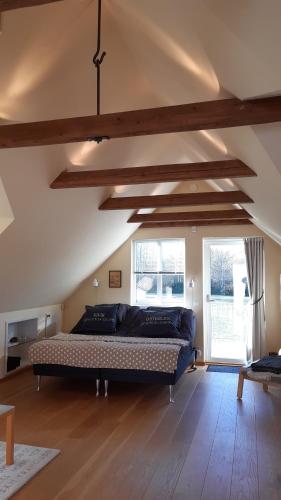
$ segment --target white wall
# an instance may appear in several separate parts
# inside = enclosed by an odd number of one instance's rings
[[[191,277],[196,280],[196,285],[193,291],[193,308],[197,317],[197,329],[196,346],[201,349],[204,359],[203,324],[203,277],[202,273],[203,255],[202,249],[203,238],[257,236],[262,235],[265,240],[265,270],[266,274],[265,289],[268,342],[267,343],[268,350],[278,350],[281,346],[281,333],[280,329],[281,319],[280,296],[281,252],[281,247],[270,238],[265,235],[256,226],[197,227],[197,233],[192,233],[190,228],[140,229],[123,245],[91,276],[81,285],[72,296],[68,298],[64,305],[63,327],[64,331],[69,331],[82,314],[86,304],[123,302],[130,303],[131,255],[131,243],[133,239],[176,237],[186,237],[186,286]],[[122,289],[109,289],[108,284],[108,270],[122,270]],[[186,287],[186,306],[191,308],[192,289]],[[92,287],[92,281],[95,276],[101,281],[101,286],[98,290]]]

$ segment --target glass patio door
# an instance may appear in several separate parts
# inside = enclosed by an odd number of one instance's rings
[[[205,360],[213,362],[244,363],[247,358],[247,349],[251,335],[251,316],[252,312],[249,298],[245,255],[243,241],[242,239],[218,239],[204,239],[204,334]]]

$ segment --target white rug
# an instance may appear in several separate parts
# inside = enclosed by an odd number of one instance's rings
[[[6,448],[4,442],[0,442],[0,500],[7,500],[14,494],[45,466],[60,453],[60,450],[55,449],[43,448],[17,444],[15,446],[15,451],[14,455],[15,461],[14,465],[10,466],[5,466],[5,456]]]

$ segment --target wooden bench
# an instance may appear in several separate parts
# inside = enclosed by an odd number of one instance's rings
[[[241,367],[239,375],[237,391],[237,398],[242,399],[243,394],[244,380],[249,380],[253,382],[261,383],[263,386],[263,390],[267,392],[268,390],[268,386],[271,385],[281,387],[281,375],[275,375],[274,373],[266,372],[253,372],[250,365],[248,366]]]

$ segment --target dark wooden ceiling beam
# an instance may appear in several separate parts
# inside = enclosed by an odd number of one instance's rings
[[[207,220],[216,220],[220,219],[223,220],[246,219],[250,219],[251,215],[244,209],[230,209],[228,210],[219,210],[201,211],[191,212],[187,211],[183,212],[172,212],[166,213],[156,212],[149,214],[135,214],[130,217],[127,222],[130,223],[139,223],[162,222],[171,222]]]
[[[183,227],[206,226],[211,226],[234,225],[245,225],[252,224],[251,220],[244,219],[238,220],[240,219],[228,220],[222,219],[224,220],[207,220],[203,221],[201,220],[187,221],[169,222],[165,222],[145,223],[140,226],[140,228],[152,229],[153,228],[160,228]]]
[[[61,1],[63,0],[0,0],[0,12],[1,12],[18,9],[21,8],[38,6],[40,5],[52,3]]]
[[[277,122],[281,121],[281,96],[242,101],[238,99],[228,99],[156,108],[113,113],[97,116],[91,116],[61,119],[21,124],[6,125],[0,127],[0,148],[9,148],[58,144],[87,141],[99,136],[113,138],[119,138],[201,130],[228,128],[232,127]]]
[[[204,205],[234,203],[251,203],[254,201],[242,191],[235,191],[219,192],[211,191],[213,192],[191,193],[171,194],[167,195],[147,196],[123,197],[109,198],[103,202],[99,208],[101,210],[115,210],[132,209],[149,208],[166,207],[185,206]]]
[[[100,170],[74,171],[64,171],[53,181],[50,188],[57,189],[106,186],[127,185],[193,180],[230,178],[256,176],[255,172],[240,160],[224,160],[217,161],[181,164],[157,165],[141,167],[123,168]]]

